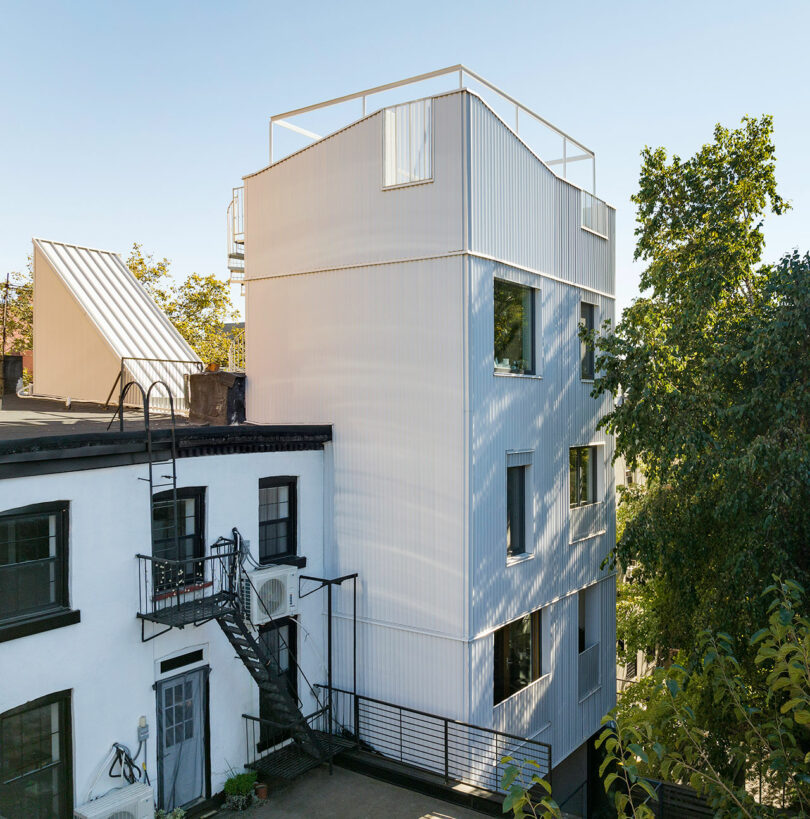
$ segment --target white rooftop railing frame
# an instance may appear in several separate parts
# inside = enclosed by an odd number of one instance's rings
[[[543,159],[547,166],[562,166],[562,178],[567,178],[567,168],[570,163],[591,159],[593,168],[591,193],[596,194],[596,168],[595,153],[581,143],[493,84],[461,64],[456,65],[367,89],[322,102],[276,114],[270,117],[269,128],[269,148],[270,164],[274,164],[273,145],[273,130],[276,125],[313,140],[318,140],[326,136],[317,134],[287,121],[293,117],[358,99],[362,101],[362,118],[367,115],[367,98],[376,94],[440,77],[456,74],[458,78],[458,89],[464,89],[464,76],[471,78],[514,106],[515,116],[514,125],[506,124],[520,137],[520,113],[527,115],[562,139],[563,157],[549,160]],[[568,156],[568,143],[579,149],[582,153]]]

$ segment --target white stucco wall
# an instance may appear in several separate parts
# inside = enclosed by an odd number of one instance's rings
[[[245,761],[245,731],[241,713],[258,714],[258,689],[215,622],[170,632],[149,642],[141,642],[141,623],[135,617],[138,607],[138,564],[135,553],[150,553],[150,511],[145,464],[6,480],[0,481],[0,510],[56,500],[70,500],[69,578],[71,607],[82,611],[79,624],[0,643],[0,713],[56,691],[72,689],[74,800],[77,805],[85,801],[90,784],[113,742],[120,742],[135,750],[137,718],[145,714],[151,727],[147,747],[148,769],[154,786],[157,782],[155,682],[161,659],[202,647],[210,670],[210,735],[212,792],[220,791],[231,767],[240,771]],[[251,545],[254,556],[258,558],[258,479],[275,475],[298,475],[298,519],[299,553],[307,557],[306,574],[323,575],[324,451],[300,451],[194,457],[178,461],[178,486],[206,486],[205,537],[207,545],[236,526]],[[326,682],[324,595],[314,594],[299,603],[299,659],[310,682]],[[102,793],[112,785],[104,776],[94,794]],[[163,676],[169,677],[189,669],[183,668]]]

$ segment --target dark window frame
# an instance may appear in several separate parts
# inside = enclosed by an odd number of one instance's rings
[[[0,808],[3,804],[3,790],[13,782],[25,777],[44,771],[48,766],[24,773],[7,781],[5,779],[2,742],[2,724],[5,719],[54,704],[60,704],[59,713],[59,765],[61,769],[59,774],[60,792],[63,796],[60,800],[66,817],[73,815],[73,753],[72,718],[72,691],[67,689],[38,698],[0,714]]]
[[[580,340],[581,350],[580,373],[581,380],[586,381],[593,381],[595,377],[595,350],[587,345],[584,340]],[[594,304],[583,301],[580,304],[580,327],[584,326],[586,330],[591,331],[595,328],[596,308]]]
[[[506,497],[507,519],[506,539],[507,559],[517,558],[527,554],[527,517],[526,490],[528,465],[507,466],[507,482]],[[512,493],[513,486],[509,475],[520,475],[517,490],[517,498]],[[515,529],[512,511],[516,511],[520,522],[519,526]],[[512,499],[517,508],[513,510]]]
[[[205,540],[205,516],[206,486],[176,488],[176,496],[177,501],[192,499],[196,500],[194,517],[195,521],[195,531],[193,537],[193,553],[187,560],[200,559],[197,563],[187,563],[183,579],[172,576],[159,580],[159,570],[156,570],[154,581],[155,591],[159,593],[187,583],[200,582],[204,580],[205,568],[203,559],[206,551]],[[172,556],[168,554],[155,554],[155,543],[166,543],[171,544],[174,540],[174,536],[152,540],[152,553],[153,557],[169,560],[177,560],[186,559],[177,554]],[[171,501],[175,490],[167,490],[153,494],[153,515],[155,501]],[[190,536],[184,535],[181,539]]]
[[[537,288],[495,276],[493,280],[493,369],[496,374],[530,375],[536,375],[538,369],[536,343],[536,300]],[[497,318],[496,300],[497,296],[497,289],[499,284],[502,286],[511,287],[517,290],[527,291],[529,295],[529,315],[528,319],[530,360],[527,367],[514,367],[506,368],[497,366],[498,358],[496,348],[495,330],[494,325]]]
[[[594,445],[569,447],[569,484],[571,469],[571,453],[576,453],[576,465],[574,471],[576,483],[573,487],[569,485],[569,508],[576,508],[591,505],[597,502],[597,494],[599,485],[598,478],[598,447]],[[588,484],[591,489],[592,498],[583,500],[581,483],[582,463],[581,452],[587,450],[589,453],[589,461],[590,479]],[[572,489],[577,502],[571,502]]]
[[[298,504],[297,500],[298,490],[298,477],[286,475],[267,477],[259,479],[259,492],[263,489],[285,486],[289,488],[288,501],[288,514],[286,518],[276,518],[263,521],[261,517],[261,497],[259,494],[259,543],[258,547],[259,563],[263,565],[273,565],[279,563],[295,562],[298,552]],[[264,554],[263,527],[283,521],[287,522],[286,538],[288,546],[287,551],[280,553]]]
[[[287,668],[283,673],[286,679],[289,694],[296,702],[298,698],[298,620],[292,616],[285,616],[272,621],[259,627],[259,637],[261,643],[261,635],[287,627],[287,638],[288,664]],[[290,730],[282,728],[275,729],[263,722],[260,726],[260,738],[257,744],[257,751],[261,752],[283,741],[291,736]],[[268,714],[272,712],[272,707],[266,697],[260,691],[259,715],[261,719],[272,719]]]
[[[54,558],[44,558],[34,561],[24,561],[0,566],[0,572],[12,572],[11,566],[23,566],[28,563],[52,561],[56,564],[55,602],[47,604],[18,610],[14,613],[4,615],[0,614],[0,627],[6,627],[55,614],[60,614],[70,611],[69,583],[69,542],[70,530],[69,521],[70,504],[67,500],[33,504],[0,512],[0,522],[7,518],[18,519],[56,513],[56,554]]]
[[[493,704],[496,705],[541,678],[545,673],[542,666],[542,608],[511,622],[495,630],[493,640],[493,658],[494,662],[493,691]],[[510,631],[511,627],[524,621],[526,617],[530,618],[530,653],[528,674],[530,678],[524,685],[513,686],[512,682],[510,648]]]

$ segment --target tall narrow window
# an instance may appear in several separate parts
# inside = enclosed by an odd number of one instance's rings
[[[584,380],[593,380],[595,373],[595,351],[585,341],[581,341],[581,378]],[[595,324],[595,306],[581,301],[581,312],[580,323],[587,331],[593,331]]]
[[[427,99],[384,109],[384,186],[388,187],[428,180],[432,178],[432,109],[431,100]]]
[[[153,500],[153,557],[181,563],[169,571],[156,565],[154,581],[156,591],[162,591],[191,582],[202,580],[204,576],[203,558],[205,553],[204,536],[204,487],[187,487],[176,490],[176,506],[172,490],[155,493]]]
[[[259,632],[259,641],[272,659],[268,670],[279,686],[284,687],[293,699],[297,699],[298,693],[296,656],[297,648],[297,621],[293,618],[282,618],[261,628]],[[259,750],[278,744],[290,736],[289,730],[262,722],[260,732]],[[265,720],[279,722],[279,714],[272,694],[260,689],[260,717]]]
[[[570,508],[596,503],[597,477],[597,447],[596,446],[569,448],[569,478]]]
[[[0,513],[0,622],[8,619],[36,615],[46,611],[68,607],[67,559],[68,537],[68,505],[66,501],[49,504],[38,504]]]
[[[526,553],[526,547],[526,466],[521,466],[507,467],[507,524],[506,528],[507,554],[510,558]]]
[[[541,676],[541,612],[537,611],[512,622],[494,632],[494,705],[520,690]]]
[[[296,555],[297,550],[296,535],[296,477],[283,476],[281,477],[264,478],[259,481],[259,555],[261,563],[271,563],[278,559]]]
[[[533,374],[535,370],[534,335],[534,292],[531,288],[499,279],[494,279],[494,360],[496,372],[503,372],[521,374]]]
[[[72,815],[70,700],[70,692],[66,691],[44,697],[0,715],[0,816],[33,819],[48,819]]]

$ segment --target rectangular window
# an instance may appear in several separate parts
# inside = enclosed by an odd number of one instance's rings
[[[542,673],[541,664],[542,651],[541,638],[541,611],[536,611],[504,626],[494,632],[494,705],[498,703],[525,687],[531,682],[540,678]]]
[[[570,503],[571,508],[588,505],[596,502],[597,481],[597,446],[569,448],[569,481]]]
[[[582,191],[581,196],[581,204],[582,208],[581,217],[581,221],[582,227],[586,228],[598,234],[604,238],[608,238],[608,208],[605,202],[589,193]]]
[[[507,524],[506,529],[507,551],[508,558],[524,554],[526,550],[526,474],[527,468],[523,466],[507,467]]]
[[[261,628],[259,632],[259,642],[272,659],[268,670],[276,679],[277,684],[286,690],[293,700],[298,699],[297,663],[296,659],[297,647],[297,621],[293,618],[282,618]],[[259,751],[263,750],[287,739],[290,735],[288,730],[262,723],[260,730]],[[260,691],[260,718],[270,721],[279,722],[279,712],[271,694],[265,691]]]
[[[533,374],[535,370],[534,333],[534,292],[532,288],[495,278],[494,283],[494,364],[496,372],[504,372],[520,374]]]
[[[177,572],[156,569],[154,580],[156,591],[164,591],[171,588],[204,580],[204,563],[200,560],[194,560],[205,556],[204,529],[204,507],[205,487],[189,487],[176,490],[176,508],[172,490],[156,493],[153,498],[153,557],[184,562]]]
[[[584,380],[593,380],[595,373],[595,351],[581,339],[581,378]],[[581,306],[580,325],[585,327],[589,331],[593,331],[595,324],[595,306],[581,301]]]
[[[433,174],[432,163],[432,111],[431,100],[427,99],[384,109],[384,187],[388,187],[430,180]]]
[[[0,622],[14,618],[38,615],[43,612],[68,607],[68,502],[58,502],[28,506],[0,513]]]
[[[72,815],[72,795],[70,750],[72,745],[70,734],[70,691],[44,697],[0,715],[0,816],[33,819],[47,819]]]
[[[296,490],[297,486],[295,477],[284,476],[259,479],[259,557],[261,563],[271,563],[277,559],[297,555],[296,516]]]

